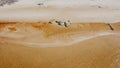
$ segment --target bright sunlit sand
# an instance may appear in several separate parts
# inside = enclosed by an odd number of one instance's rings
[[[0,57],[1,59],[0,64],[1,68],[11,67],[14,68],[24,68],[22,67],[29,68],[33,68],[31,67],[38,68],[57,68],[55,67],[60,68],[81,68],[79,67],[85,68],[89,68],[87,67],[94,68],[115,68],[119,67],[120,59],[120,41],[119,43],[120,37],[120,24],[118,23],[111,24],[114,29],[115,30],[111,30],[107,23],[74,23],[67,27],[54,24],[50,24],[45,22],[33,23],[18,23],[13,22],[9,23],[5,22],[1,22],[0,27],[0,52],[1,56]]]
[[[0,68],[120,68],[120,1],[118,0],[0,0]]]

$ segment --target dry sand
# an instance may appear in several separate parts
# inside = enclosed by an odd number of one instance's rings
[[[24,23],[6,22],[1,22],[0,25],[0,68],[119,68],[120,66],[120,27],[120,23],[115,23],[110,25],[114,28],[113,32],[110,28],[107,23],[74,23],[69,26],[70,27],[59,26],[55,24],[47,24],[46,22],[32,23]]]
[[[118,0],[65,0],[22,0],[10,5],[5,5],[0,7],[0,21],[5,21],[0,23],[0,68],[120,68],[120,9],[120,5]],[[69,27],[59,26],[55,24],[49,24],[46,22],[54,19],[64,21],[70,20],[72,23]],[[43,3],[43,5],[39,5],[38,7],[38,3]],[[5,22],[6,21],[10,21],[9,22]],[[107,23],[109,22],[110,24]]]
[[[78,8],[62,8],[48,7],[44,7],[34,6],[32,7],[17,7],[13,8],[15,7],[7,8],[0,8],[0,21],[16,21],[14,22],[18,21],[25,22],[23,21],[27,22],[32,21],[36,22],[43,21],[48,21],[53,19],[60,20],[71,20],[73,23],[78,22],[85,22],[83,23],[88,22],[106,22],[113,23],[120,22],[119,17],[120,19],[120,9],[108,8],[102,8],[90,7],[82,6]]]

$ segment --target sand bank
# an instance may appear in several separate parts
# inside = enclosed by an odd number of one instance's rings
[[[0,25],[0,67],[3,68],[29,68],[81,68],[79,67],[86,68],[119,68],[120,62],[120,41],[119,43],[120,38],[120,34],[119,23],[116,23],[110,25],[115,29],[113,30],[111,30],[107,23],[74,23],[67,27],[61,26],[59,26],[55,24],[49,24],[45,22],[37,23],[27,23],[5,22],[1,22]],[[26,44],[28,43],[36,43],[34,44]],[[48,45],[43,45],[41,44],[45,43]],[[53,45],[50,43],[54,43]],[[57,43],[54,42],[60,42],[58,43]],[[68,45],[63,45],[66,44]]]

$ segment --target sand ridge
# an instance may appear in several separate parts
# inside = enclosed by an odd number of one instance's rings
[[[116,29],[117,28],[119,27],[119,22],[118,25],[115,29],[113,32],[108,25],[109,24],[103,23],[74,23],[67,27],[56,25],[58,24],[50,24],[45,22],[33,23],[14,23],[16,22],[10,23],[5,23],[5,22],[0,24],[0,36],[6,38],[8,42],[8,37],[10,40],[10,42],[14,42],[15,41],[20,44],[24,44],[32,46],[48,47],[55,46],[59,46],[56,44],[59,44],[63,46],[66,46],[71,45],[77,43],[81,41],[83,41],[93,38],[101,36],[115,34],[119,34],[119,29]],[[113,25],[114,27],[114,24],[110,24]]]
[[[13,23],[9,23],[1,22],[0,25],[0,68],[119,68],[120,60],[120,44],[119,39],[120,41],[120,36],[119,23],[113,24],[110,25],[115,29],[113,30],[111,30],[107,23],[74,23],[67,27],[61,26],[59,26],[55,24],[49,24],[45,22],[37,23],[18,23],[20,22]],[[58,43],[53,45],[49,45],[53,42],[54,43],[56,41],[60,43]],[[67,43],[67,46],[62,44],[60,44],[64,42],[66,45]],[[43,43],[46,43],[47,45],[42,46]],[[27,44],[27,43],[37,43],[35,44]],[[24,42],[28,42],[26,43],[22,43]],[[82,39],[83,41],[80,40]]]

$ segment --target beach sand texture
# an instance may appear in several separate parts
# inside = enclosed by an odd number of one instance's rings
[[[59,26],[55,24],[49,24],[45,22],[33,23],[26,23],[6,22],[1,22],[0,25],[0,68],[119,68],[120,66],[120,23],[114,23],[110,25],[115,29],[113,30],[111,30],[107,23],[72,23],[69,27]]]

